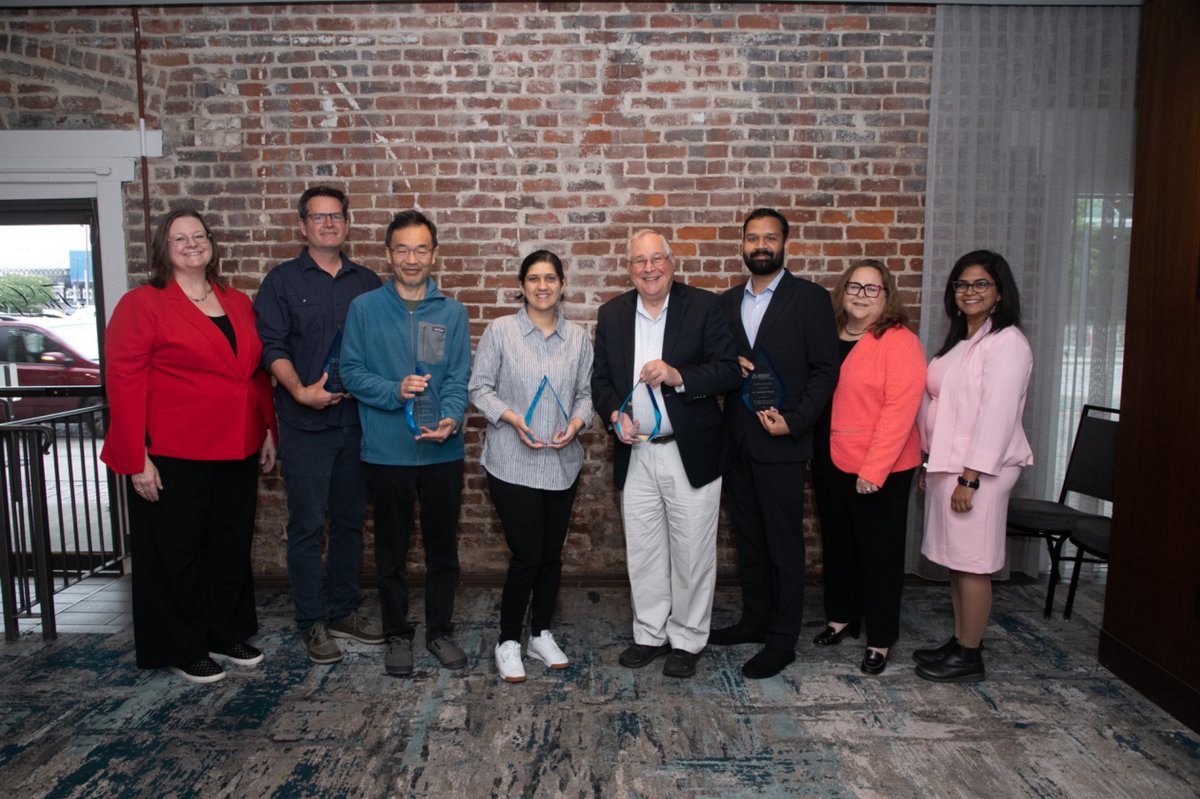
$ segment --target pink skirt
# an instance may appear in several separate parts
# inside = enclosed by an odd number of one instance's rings
[[[971,511],[963,513],[952,511],[949,500],[957,484],[958,473],[930,473],[926,475],[925,527],[921,551],[926,558],[951,570],[977,574],[990,574],[1003,568],[1005,562],[1007,509],[1010,494],[1021,472],[1020,466],[1003,467],[999,475],[980,475],[980,487],[974,494]]]

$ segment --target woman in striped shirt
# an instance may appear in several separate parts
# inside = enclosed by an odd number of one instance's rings
[[[526,679],[520,643],[525,612],[532,598],[531,634],[526,653],[552,669],[566,668],[570,662],[556,643],[550,629],[561,575],[561,557],[584,454],[576,435],[589,426],[593,413],[590,388],[592,349],[584,327],[564,319],[560,305],[565,283],[562,261],[550,251],[538,250],[525,257],[518,276],[525,304],[516,313],[490,322],[479,343],[469,386],[470,400],[488,421],[481,462],[512,555],[502,595],[500,633],[494,656],[502,680],[519,683]]]

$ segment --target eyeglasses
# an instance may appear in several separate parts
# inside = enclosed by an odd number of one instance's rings
[[[630,264],[639,270],[645,268],[648,263],[656,267],[660,267],[669,259],[669,255],[661,253],[656,253],[647,259],[644,255],[631,259]]]
[[[406,246],[388,247],[388,248],[396,258],[403,261],[408,259],[410,254],[414,256],[418,261],[425,261],[432,255],[433,248],[422,245],[414,248],[404,247]]]
[[[848,282],[844,288],[844,294],[851,296],[865,295],[868,298],[875,298],[879,296],[883,290],[883,286],[879,284],[863,284],[855,282]]]
[[[202,245],[208,242],[210,238],[209,233],[197,233],[190,236],[182,235],[174,236],[170,238],[171,245],[177,249],[182,249],[186,247],[190,244],[198,245]]]
[[[965,293],[970,289],[977,293],[983,293],[996,284],[992,281],[982,279],[971,282],[958,280],[949,282],[954,293],[959,294]]]
[[[342,224],[346,219],[345,215],[338,213],[311,213],[306,218],[317,225],[324,225],[327,221],[336,224]]]

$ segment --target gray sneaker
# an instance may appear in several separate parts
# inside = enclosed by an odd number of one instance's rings
[[[385,640],[381,626],[368,620],[369,619],[357,609],[342,619],[331,621],[328,626],[329,633],[332,637],[353,639],[365,644],[383,644]]]
[[[387,639],[387,647],[384,660],[385,669],[387,674],[400,677],[409,676],[413,673],[414,659],[411,639],[392,636]]]
[[[343,654],[335,641],[330,638],[328,630],[324,623],[318,622],[308,629],[302,632],[302,638],[303,644],[311,661],[318,664],[332,664],[342,660]]]
[[[465,653],[457,643],[447,636],[441,636],[427,643],[428,650],[436,656],[443,667],[453,670],[461,669],[467,667],[467,657]]]

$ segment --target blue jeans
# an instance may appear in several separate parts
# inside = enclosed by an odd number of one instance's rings
[[[297,622],[303,631],[317,623],[344,618],[356,609],[359,601],[359,575],[362,553],[362,530],[366,506],[366,487],[360,459],[361,429],[358,425],[315,431],[300,430],[281,424],[279,451],[287,494],[288,515],[287,536],[287,563]],[[327,570],[322,564],[322,541],[327,512],[329,520]],[[326,602],[324,587],[327,572],[330,599]]]

